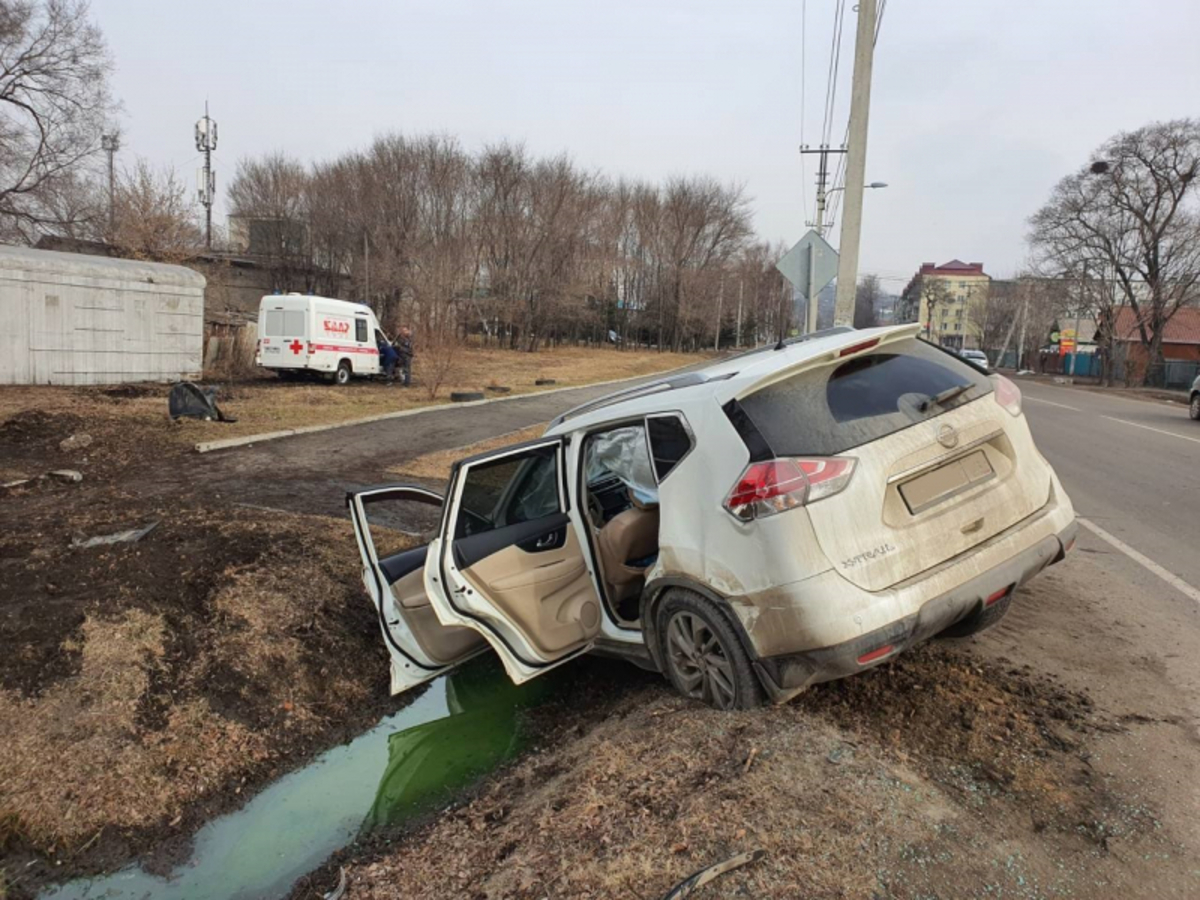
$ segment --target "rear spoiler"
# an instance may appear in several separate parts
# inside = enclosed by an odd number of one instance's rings
[[[894,342],[915,337],[920,333],[922,326],[918,323],[910,323],[885,330],[881,328],[874,333],[859,331],[849,331],[837,337],[842,338],[828,349],[812,355],[805,355],[791,363],[769,369],[758,379],[741,384],[733,395],[722,398],[722,405],[729,400],[740,400],[765,388],[790,378],[802,372],[832,364]]]

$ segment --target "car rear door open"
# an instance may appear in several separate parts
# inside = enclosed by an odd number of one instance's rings
[[[589,560],[569,510],[562,440],[554,437],[519,445],[469,459],[455,467],[439,537],[430,547],[431,561],[436,553],[437,570],[427,569],[435,609],[441,622],[474,629],[495,648],[513,682],[521,683],[587,651],[600,631],[601,613]]]
[[[394,485],[371,488],[347,494],[347,501],[362,560],[364,584],[375,608],[391,661],[391,693],[396,694],[429,680],[488,648],[482,638],[472,629],[443,625],[438,619],[426,591],[425,570],[429,547],[421,532],[432,532],[441,518],[442,496],[435,492],[413,485]]]

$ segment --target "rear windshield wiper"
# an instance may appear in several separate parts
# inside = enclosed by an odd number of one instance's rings
[[[918,410],[923,413],[927,411],[933,405],[943,405],[948,401],[958,396],[975,386],[971,383],[964,383],[966,384],[955,385],[925,399],[918,406]]]

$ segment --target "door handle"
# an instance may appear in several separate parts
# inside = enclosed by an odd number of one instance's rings
[[[535,548],[541,550],[553,547],[557,539],[557,533],[550,533],[538,539],[535,544]]]

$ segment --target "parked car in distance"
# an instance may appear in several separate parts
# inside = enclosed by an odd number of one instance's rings
[[[378,375],[381,371],[377,343],[382,333],[374,312],[364,304],[323,297],[290,293],[264,296],[260,302],[259,333],[255,361],[257,365],[274,371],[282,377],[296,377],[307,373],[323,377],[340,385],[348,384],[352,377]]]
[[[987,376],[951,352],[917,339],[918,324],[862,330],[840,328],[772,345],[587,403],[553,420],[542,438],[463,459],[454,465],[446,494],[413,485],[387,485],[351,492],[347,497],[369,591],[390,653],[393,693],[418,685],[491,646],[514,682],[525,682],[589,651],[618,656],[663,673],[682,694],[724,709],[785,701],[810,685],[863,671],[934,635],[966,636],[990,627],[1006,613],[1015,589],[1066,555],[1075,542],[1075,512],[1055,473],[1034,445],[1016,386],[1000,375]],[[427,526],[433,537],[414,547],[412,533]],[[414,527],[414,508],[428,518]]]
[[[1197,376],[1192,385],[1190,390],[1189,405],[1189,415],[1192,420],[1200,421],[1200,376]]]
[[[983,351],[972,349],[959,350],[959,355],[977,365],[985,371],[990,373],[992,369],[987,356]]]

